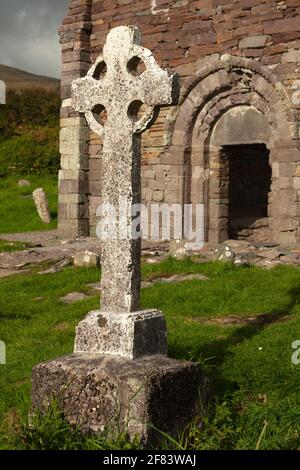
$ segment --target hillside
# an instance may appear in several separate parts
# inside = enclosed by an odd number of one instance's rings
[[[11,90],[32,89],[43,89],[49,91],[54,91],[58,89],[60,83],[59,80],[51,77],[41,76],[37,75],[11,67],[3,65],[0,65],[0,79],[6,83],[7,89]]]

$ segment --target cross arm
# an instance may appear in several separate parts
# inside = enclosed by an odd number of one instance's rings
[[[139,88],[141,101],[149,106],[154,106],[172,104],[173,98],[172,94],[174,87],[174,74],[164,70],[162,70],[149,50],[140,46],[136,46],[132,51],[144,62],[146,69],[139,78],[140,82]]]
[[[94,118],[93,110],[97,105],[101,105],[105,107],[105,101],[103,89],[103,83],[97,80],[90,75],[85,76],[87,77],[80,78],[73,81],[72,86],[72,100],[74,109],[79,112],[85,113],[86,118],[89,125],[92,130],[99,135],[103,135],[104,130],[102,125]]]

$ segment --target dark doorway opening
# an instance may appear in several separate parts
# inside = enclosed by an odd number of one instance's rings
[[[253,144],[249,145],[235,145],[223,147],[224,156],[228,163],[229,188],[229,201],[228,234],[231,239],[255,239],[257,232],[261,242],[265,238],[269,238],[268,229],[268,200],[271,187],[272,172],[269,161],[269,151],[265,144]]]

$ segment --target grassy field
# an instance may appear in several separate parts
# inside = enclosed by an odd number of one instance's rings
[[[218,263],[197,264],[189,260],[180,262],[170,259],[158,265],[143,265],[144,280],[157,273],[202,273],[209,277],[208,281],[190,281],[174,285],[157,284],[142,291],[142,307],[157,308],[164,312],[168,322],[170,352],[173,357],[199,361],[213,383],[216,401],[201,417],[201,422],[192,426],[185,439],[179,439],[178,448],[199,449],[294,449],[300,448],[300,367],[291,363],[292,343],[300,337],[300,269],[282,266],[269,270],[253,267],[239,267]],[[130,444],[123,440],[110,444],[104,439],[83,438],[76,432],[71,432],[57,414],[40,422],[37,430],[33,431],[19,424],[26,418],[30,404],[30,376],[32,367],[38,363],[72,351],[75,324],[89,311],[99,305],[98,295],[91,294],[90,298],[72,305],[63,304],[58,298],[72,291],[90,292],[86,284],[99,280],[99,270],[67,268],[61,272],[49,275],[27,274],[0,280],[0,339],[7,344],[7,365],[0,366],[0,419],[1,423],[0,448],[95,448],[114,448],[135,447],[138,443]],[[263,323],[227,325],[213,321],[235,315],[241,318],[260,313],[265,314]]]
[[[57,175],[35,176],[31,175],[25,178],[31,183],[31,187],[18,187],[18,180],[25,176],[19,177],[16,175],[10,175],[12,176],[0,177],[0,191],[2,196],[0,200],[0,233],[24,232],[38,230],[46,230],[57,227]],[[51,224],[44,224],[40,219],[37,213],[32,197],[32,192],[39,187],[43,187],[48,198],[49,206],[52,218]]]

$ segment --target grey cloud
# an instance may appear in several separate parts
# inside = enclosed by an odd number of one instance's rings
[[[8,65],[34,73],[59,77],[60,71],[60,50],[58,40],[58,28],[68,7],[68,0],[0,0],[0,64]]]

